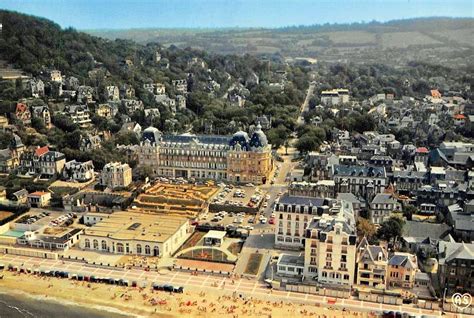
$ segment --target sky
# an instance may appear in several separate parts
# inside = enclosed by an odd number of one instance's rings
[[[165,28],[190,28],[277,27],[331,23],[368,22],[374,20],[382,22],[395,19],[438,16],[459,17],[474,17],[473,0],[288,0],[284,1],[280,0],[0,0],[0,9],[6,9],[48,18],[64,27],[73,27],[80,30],[89,29]]]

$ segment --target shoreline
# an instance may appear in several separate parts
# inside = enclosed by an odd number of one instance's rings
[[[38,294],[36,294],[19,289],[12,289],[6,290],[0,285],[0,295],[4,295],[9,296],[14,298],[25,297],[34,301],[43,301],[53,303],[64,306],[71,306],[79,308],[86,309],[118,315],[126,317],[144,318],[146,316],[135,314],[121,310],[115,307],[99,305],[95,305],[91,306],[83,302],[67,300],[67,298],[58,298],[54,296],[45,296]]]
[[[313,305],[294,304],[290,302],[266,301],[249,298],[243,298],[221,295],[211,290],[201,291],[190,290],[180,294],[172,294],[165,292],[133,287],[114,286],[97,283],[79,282],[74,280],[39,276],[28,274],[4,271],[4,276],[0,283],[0,294],[25,296],[29,299],[37,301],[50,301],[65,306],[73,306],[102,313],[107,313],[111,316],[136,317],[192,317],[282,317],[290,316],[331,318],[346,317],[376,317],[375,314],[330,308]]]

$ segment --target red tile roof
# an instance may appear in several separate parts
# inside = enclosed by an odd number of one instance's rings
[[[418,147],[416,150],[417,153],[427,153],[430,151],[425,147]]]
[[[35,155],[39,157],[43,155],[48,152],[49,152],[49,150],[48,146],[44,146],[44,147],[37,148],[35,151]]]
[[[42,196],[47,194],[50,192],[37,191],[36,192],[30,193],[29,196]]]
[[[441,93],[436,89],[435,90],[431,90],[431,96],[436,98],[440,98],[441,97]]]
[[[25,112],[27,109],[27,105],[23,103],[17,103],[16,107],[16,111],[19,112]]]

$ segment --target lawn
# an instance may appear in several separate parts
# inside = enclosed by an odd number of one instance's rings
[[[250,256],[245,269],[244,274],[255,275],[259,274],[258,273],[263,256],[262,254],[256,253],[252,253]]]

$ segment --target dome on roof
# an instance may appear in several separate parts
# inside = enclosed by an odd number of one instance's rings
[[[256,129],[252,135],[251,140],[250,138],[249,146],[253,148],[257,148],[264,147],[268,145],[268,141],[266,136],[264,132],[262,131],[260,123],[258,123]]]
[[[230,146],[233,147],[237,145],[238,143],[242,148],[243,149],[248,150],[249,145],[248,144],[250,139],[247,133],[243,131],[237,131],[232,137],[229,143]]]

